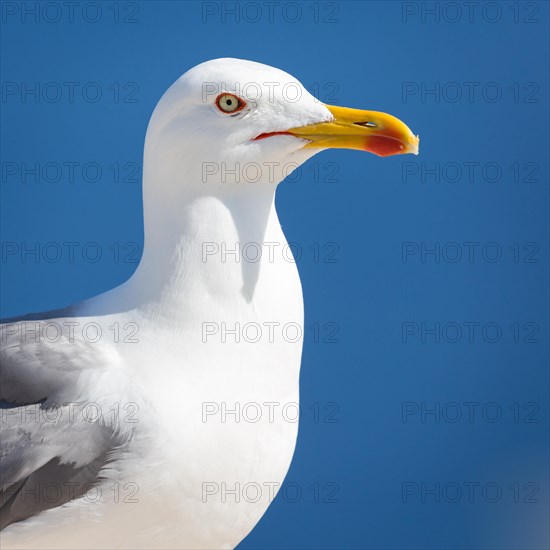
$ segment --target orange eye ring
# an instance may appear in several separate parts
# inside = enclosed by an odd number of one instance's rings
[[[232,114],[236,113],[240,111],[246,107],[246,102],[235,95],[230,93],[224,92],[219,95],[216,99],[216,105],[219,110],[225,114]]]

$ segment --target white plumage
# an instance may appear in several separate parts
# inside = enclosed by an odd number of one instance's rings
[[[119,288],[57,312],[10,320],[3,328],[2,399],[9,403],[2,411],[4,512],[10,524],[1,533],[2,548],[233,548],[250,532],[267,508],[288,470],[295,446],[298,425],[282,408],[299,401],[299,371],[303,339],[283,335],[282,326],[303,327],[303,304],[299,275],[288,251],[273,202],[277,184],[294,168],[327,145],[308,147],[307,137],[270,134],[334,121],[334,114],[286,73],[258,63],[221,58],[201,64],[184,74],[162,97],[151,118],[145,142],[143,183],[145,235],[144,255],[135,274]],[[79,484],[92,483],[94,489],[79,498],[52,500],[52,508],[32,502],[32,490],[50,483],[65,487],[76,479]],[[73,338],[66,329],[58,342],[21,337],[24,323],[39,323],[39,332],[49,323],[77,323]],[[215,104],[221,92],[237,95],[247,105],[241,110],[226,113]],[[102,336],[96,343],[82,338],[81,327],[88,322],[101,327]],[[258,408],[249,408],[248,420],[242,416],[242,405],[256,403],[262,412],[259,421],[250,421]],[[241,406],[240,422],[233,415],[220,412]],[[90,402],[102,416],[90,422]],[[245,326],[262,329],[259,341],[255,332],[242,332]],[[241,255],[244,245],[254,252],[249,260]],[[47,410],[59,414],[56,421],[45,420]],[[123,342],[129,326],[136,341]],[[117,343],[112,326],[122,330]],[[230,492],[238,487],[239,498]]]

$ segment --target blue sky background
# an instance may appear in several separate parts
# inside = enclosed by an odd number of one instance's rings
[[[382,159],[355,151],[328,150],[305,165],[294,182],[285,182],[278,191],[278,210],[288,239],[303,251],[299,265],[304,291],[307,329],[301,379],[303,414],[297,450],[288,478],[287,499],[282,492],[240,549],[548,548],[548,520],[548,304],[548,131],[549,19],[547,2],[480,2],[471,13],[466,2],[279,2],[270,14],[265,3],[238,2],[239,21],[232,12],[235,2],[166,2],[109,2],[80,4],[72,14],[59,1],[33,15],[34,3],[2,2],[2,295],[2,317],[59,307],[107,290],[126,280],[135,268],[142,244],[141,163],[144,136],[150,114],[165,89],[187,69],[209,58],[232,56],[264,62],[289,71],[327,103],[391,112],[421,135],[421,155]],[[38,162],[39,176],[21,173]],[[38,245],[38,257],[24,252]],[[71,259],[66,242],[76,243]],[[439,256],[424,253],[439,246]],[[421,414],[436,407],[440,415]],[[38,85],[38,96],[25,92]],[[296,502],[294,488],[303,490]]]

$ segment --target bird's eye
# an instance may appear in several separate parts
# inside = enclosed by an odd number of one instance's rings
[[[243,109],[246,105],[246,103],[238,97],[232,94],[227,93],[223,93],[217,97],[216,101],[216,105],[222,112],[227,113],[234,113]]]

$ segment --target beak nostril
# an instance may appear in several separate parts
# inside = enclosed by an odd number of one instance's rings
[[[353,124],[357,125],[372,128],[376,128],[377,126],[377,124],[371,121],[367,121],[365,122],[356,122]]]

